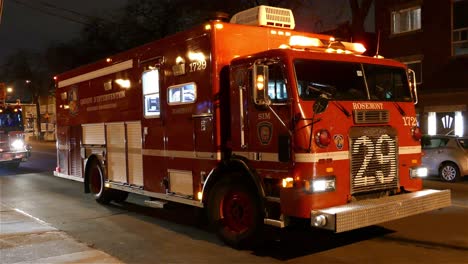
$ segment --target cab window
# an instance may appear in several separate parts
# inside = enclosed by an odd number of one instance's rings
[[[286,80],[283,74],[282,67],[278,64],[268,65],[268,73],[269,77],[268,82],[268,95],[270,99],[273,103],[278,102],[283,102],[287,100],[288,96],[286,86]]]

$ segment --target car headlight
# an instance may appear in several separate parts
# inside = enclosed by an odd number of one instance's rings
[[[336,189],[336,179],[333,175],[332,177],[327,177],[314,179],[311,181],[310,190],[311,191],[315,193],[316,192],[326,192],[335,191]]]
[[[11,144],[11,147],[15,150],[20,150],[24,149],[24,144],[23,140],[19,139],[14,140]]]

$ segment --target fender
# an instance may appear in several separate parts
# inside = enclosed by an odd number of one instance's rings
[[[209,192],[211,188],[224,173],[229,172],[242,172],[245,177],[251,180],[255,186],[257,190],[257,194],[263,199],[265,198],[265,189],[264,185],[259,176],[248,164],[248,160],[243,157],[233,155],[230,159],[223,162],[216,168],[211,171],[207,177],[203,186],[202,192],[203,194],[203,202],[206,202],[208,195],[204,194]]]

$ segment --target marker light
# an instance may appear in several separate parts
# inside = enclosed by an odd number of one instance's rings
[[[316,38],[307,37],[303,36],[291,36],[289,42],[290,46],[294,46],[313,47],[318,47],[323,46],[323,44],[320,39]]]
[[[282,181],[282,187],[285,188],[292,188],[293,186],[293,178],[291,177],[286,177],[288,178],[284,178]]]
[[[258,75],[257,78],[257,89],[259,90],[263,90],[264,88],[264,76],[262,75]]]
[[[412,135],[415,140],[419,141],[422,137],[422,133],[421,129],[417,126],[416,126],[411,129],[412,131]]]
[[[198,192],[197,195],[198,200],[200,200],[201,201],[203,197],[203,193],[202,192]]]

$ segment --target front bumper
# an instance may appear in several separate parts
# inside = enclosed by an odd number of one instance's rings
[[[26,161],[31,155],[31,151],[29,150],[25,151],[11,152],[0,152],[0,162],[7,162]]]
[[[451,196],[449,190],[432,190],[428,189],[414,192],[374,199],[364,200],[350,203],[345,205],[311,211],[311,225],[320,228],[331,230],[337,233],[377,224],[410,216],[450,206],[451,204]]]

